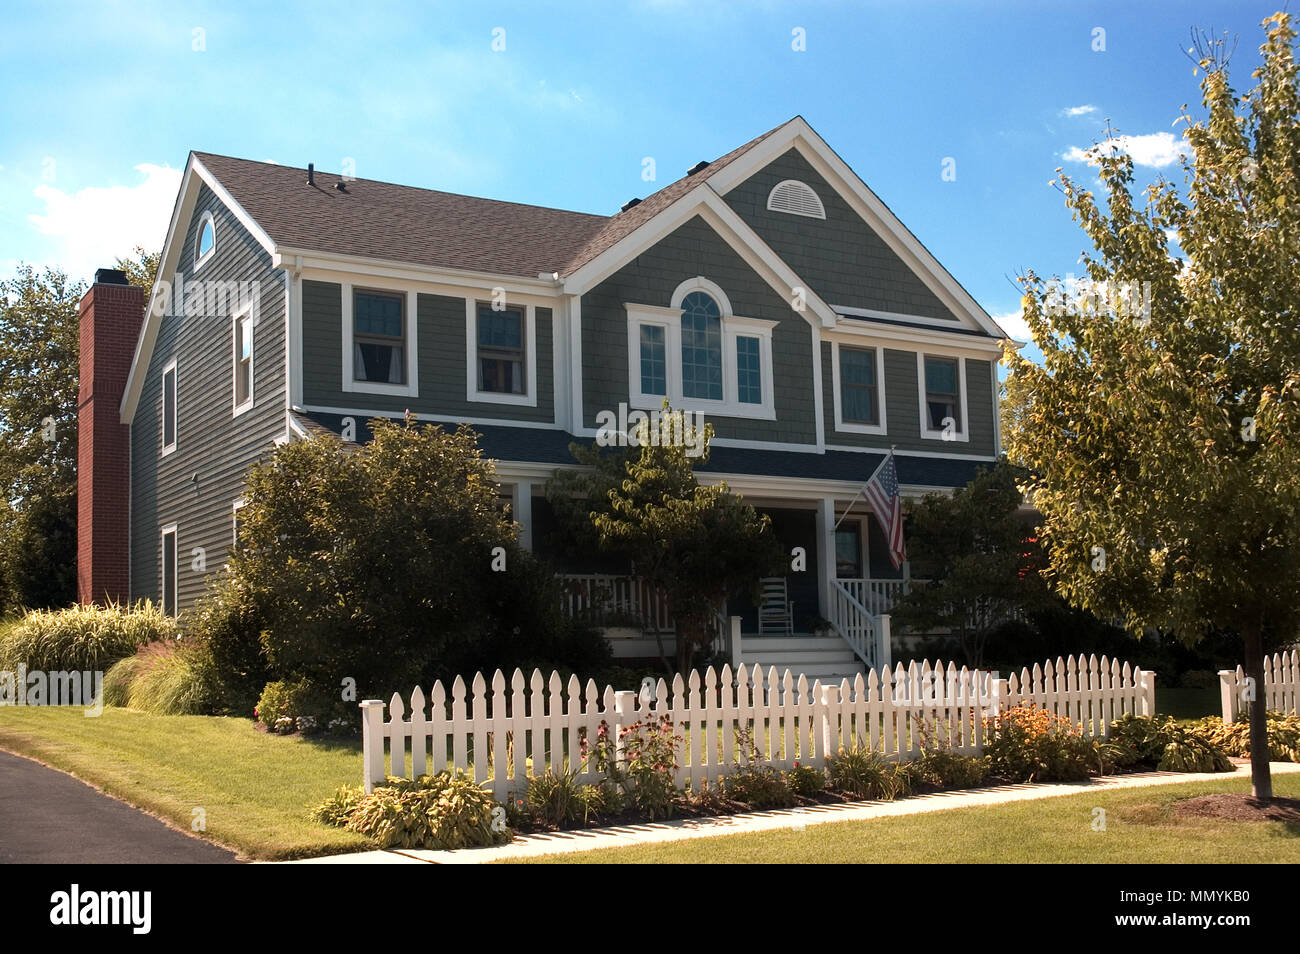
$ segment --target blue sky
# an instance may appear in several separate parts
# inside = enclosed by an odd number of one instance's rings
[[[1006,315],[1019,309],[1012,278],[1026,267],[1063,274],[1075,270],[1084,240],[1049,181],[1059,164],[1091,180],[1076,151],[1104,137],[1106,120],[1129,136],[1143,175],[1182,175],[1174,159],[1180,105],[1200,101],[1186,50],[1192,25],[1240,35],[1232,76],[1238,89],[1248,86],[1263,35],[1258,25],[1281,1],[1069,3],[802,3],[642,0],[544,4],[518,4],[242,3],[8,3],[0,47],[0,274],[9,275],[18,261],[59,265],[81,279],[137,244],[160,247],[181,169],[190,148],[337,171],[351,158],[357,176],[606,214],[797,114],[802,114],[991,314]],[[658,183],[641,181],[644,157],[656,159]],[[954,159],[955,181],[941,178],[945,158]],[[795,50],[795,30],[802,30],[807,49]]]

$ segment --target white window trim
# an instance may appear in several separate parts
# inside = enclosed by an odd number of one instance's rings
[[[176,451],[178,445],[180,424],[179,416],[179,376],[177,359],[173,358],[164,366],[160,382],[161,395],[160,418],[160,424],[161,456],[167,456]],[[172,400],[173,404],[174,430],[173,439],[170,444],[166,443],[165,427],[167,395],[166,380],[168,373],[172,373],[174,382]]]
[[[737,316],[729,313],[729,303],[720,290],[702,289],[718,296],[715,300],[725,309],[722,319],[723,401],[684,396],[682,389],[681,364],[681,307],[666,308],[635,303],[624,303],[628,316],[628,370],[629,406],[649,410],[659,409],[666,397],[674,410],[700,411],[714,416],[775,420],[772,333],[778,322]],[[664,328],[667,395],[644,394],[641,390],[640,359],[640,328],[644,325]],[[760,344],[761,403],[747,403],[739,401],[736,337],[756,337]],[[679,303],[686,293],[673,296]]]
[[[237,417],[251,409],[254,405],[256,348],[255,340],[256,326],[256,317],[252,314],[253,304],[251,300],[245,306],[234,313],[231,322],[232,346],[232,414]],[[244,319],[250,319],[249,334],[250,338],[249,387],[248,397],[242,402],[238,402],[236,382],[238,373],[238,328]]]
[[[418,397],[418,316],[416,291],[386,288],[381,285],[370,285],[358,286],[345,281],[342,285],[342,369],[341,390],[345,392],[368,393]],[[397,384],[354,380],[354,346],[353,327],[354,293],[359,290],[404,295],[404,346],[407,364],[406,384]]]
[[[237,548],[238,544],[237,528],[238,514],[239,510],[246,506],[248,500],[244,497],[238,497],[232,503],[231,513],[232,519],[232,530],[231,547],[232,551]]]
[[[769,192],[766,206],[767,210],[786,214],[790,214],[822,220],[826,219],[824,203],[815,189],[803,180],[788,179],[780,182]],[[778,190],[789,183],[806,188],[816,202],[819,212],[808,212],[787,208],[778,208],[773,205],[774,198]]]
[[[168,594],[166,588],[166,568],[163,562],[165,550],[164,541],[168,534],[173,535],[172,575],[174,586],[177,591],[175,595],[176,616],[179,616],[179,541],[178,524],[174,522],[160,527],[159,543],[160,547],[159,552],[160,563],[159,588],[161,609],[165,614],[168,610]]]
[[[965,359],[961,354],[937,349],[928,349],[917,353],[918,399],[920,434],[922,439],[950,442],[969,442],[969,418],[965,369]],[[957,384],[961,413],[961,425],[950,438],[945,438],[943,430],[929,427],[926,403],[925,360],[926,356],[956,360],[958,375]]]
[[[872,425],[844,420],[842,413],[840,352],[841,343],[835,339],[832,343],[832,371],[833,401],[835,430],[843,432],[876,435],[887,435],[886,392],[884,366],[884,345],[877,343],[844,343],[844,347],[856,350],[872,349],[875,355],[877,402],[879,423]]]
[[[204,211],[201,215],[194,248],[195,257],[193,266],[195,273],[206,264],[215,254],[217,247],[217,238],[214,218],[211,211]],[[205,225],[212,225],[213,244],[206,254],[200,254],[201,240]]]
[[[478,384],[477,339],[478,335],[477,318],[479,304],[492,305],[491,301],[474,298],[465,298],[466,329],[466,398],[468,402],[537,407],[536,305],[532,304],[522,304],[507,302],[505,307],[524,311],[524,327],[525,391],[520,394],[479,391]]]

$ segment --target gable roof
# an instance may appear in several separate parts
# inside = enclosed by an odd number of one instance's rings
[[[562,270],[570,259],[610,222],[610,217],[476,197],[314,171],[315,186],[307,184],[307,170],[199,152],[193,154],[218,179],[233,198],[263,228],[277,246],[395,260],[421,265],[493,272],[530,277]]]

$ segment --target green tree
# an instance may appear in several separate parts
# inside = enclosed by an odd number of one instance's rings
[[[1033,538],[1032,523],[1021,516],[1022,495],[1017,486],[1017,471],[1003,460],[990,470],[981,469],[968,485],[951,494],[929,494],[911,508],[908,556],[914,577],[927,582],[915,585],[891,610],[894,623],[917,632],[947,629],[957,636],[968,664],[980,668],[989,635],[1017,612],[1032,613],[1047,606],[1051,597],[1039,573],[1042,568],[1041,550]]]
[[[0,603],[6,612],[20,607],[47,608],[68,605],[76,598],[76,509],[77,403],[79,342],[78,305],[86,287],[57,270],[20,266],[13,278],[0,283],[0,489]]]
[[[778,571],[783,557],[767,516],[759,514],[723,484],[701,485],[694,474],[694,461],[707,462],[712,426],[690,436],[699,446],[699,457],[691,458],[684,440],[649,443],[647,424],[638,430],[640,446],[630,453],[606,454],[574,446],[575,457],[592,469],[560,475],[548,487],[548,497],[562,519],[567,517],[579,540],[593,541],[605,552],[629,559],[638,575],[662,591],[675,625],[677,671],[689,671],[695,652],[708,644],[715,631],[715,614],[726,599],[757,588],[758,579]],[[663,415],[671,419],[672,411],[665,403]]]
[[[160,258],[160,252],[149,252],[141,246],[135,246],[133,250],[133,258],[119,257],[116,262],[116,267],[125,273],[130,284],[138,286],[145,290],[146,302],[151,294]]]
[[[1027,489],[1048,530],[1049,580],[1071,603],[1122,623],[1135,635],[1154,627],[1193,643],[1214,627],[1241,634],[1245,669],[1261,690],[1265,646],[1295,637],[1300,619],[1300,343],[1300,106],[1290,18],[1280,13],[1263,22],[1267,33],[1253,89],[1241,96],[1229,84],[1224,43],[1201,36],[1195,45],[1204,117],[1185,116],[1184,190],[1160,180],[1135,198],[1131,157],[1103,147],[1094,154],[1106,196],[1105,208],[1066,175],[1059,178],[1068,206],[1093,245],[1084,260],[1090,295],[1066,296],[1031,271],[1023,276],[1025,318],[1044,357],[1041,366],[1011,354],[1008,394],[1016,408],[1007,437],[1012,460],[1033,472]],[[1262,690],[1250,705],[1253,791],[1257,797],[1271,797]],[[1185,259],[1169,254],[1169,235],[1175,236]]]

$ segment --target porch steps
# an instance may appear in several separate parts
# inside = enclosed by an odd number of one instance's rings
[[[742,663],[748,666],[760,665],[765,670],[774,666],[780,674],[788,668],[796,678],[801,674],[811,681],[816,679],[837,681],[847,676],[851,678],[865,670],[846,642],[838,637],[790,636],[783,637],[742,635]]]

